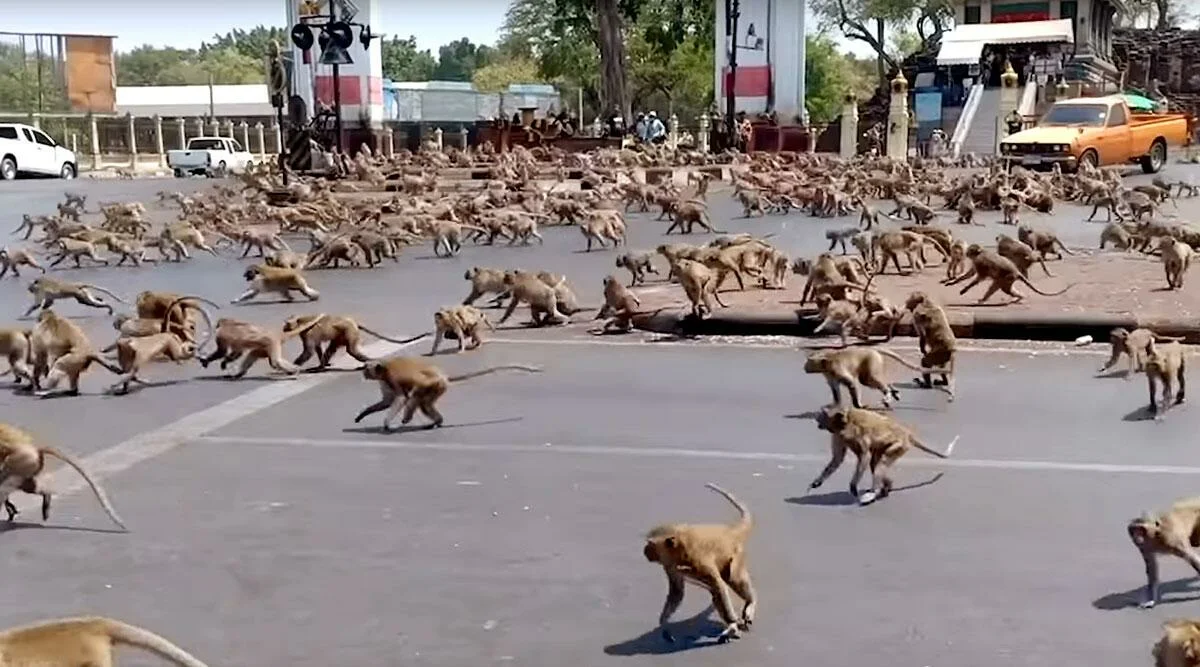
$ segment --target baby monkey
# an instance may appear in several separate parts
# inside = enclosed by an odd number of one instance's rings
[[[661,564],[668,580],[668,592],[659,620],[661,635],[668,642],[676,641],[666,625],[683,600],[685,583],[689,582],[708,590],[712,596],[712,604],[726,625],[717,642],[724,643],[737,638],[753,624],[756,610],[756,595],[746,563],[745,544],[753,526],[753,518],[746,506],[730,493],[710,482],[706,487],[724,496],[739,512],[739,520],[730,524],[666,524],[657,526],[648,532],[643,552],[648,562]],[[745,602],[740,618],[735,615],[731,601],[730,588]]]
[[[1166,511],[1159,513],[1146,513],[1128,523],[1127,533],[1143,558],[1147,580],[1144,596],[1138,606],[1144,609],[1153,608],[1160,601],[1158,563],[1158,555],[1171,555],[1183,559],[1200,575],[1200,554],[1195,550],[1200,544],[1200,497],[1190,497],[1176,502]]]

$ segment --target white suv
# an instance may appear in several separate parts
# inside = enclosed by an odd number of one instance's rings
[[[12,180],[20,173],[56,175],[64,179],[74,179],[77,175],[77,161],[74,152],[59,145],[49,136],[37,128],[28,125],[0,123],[0,180]]]

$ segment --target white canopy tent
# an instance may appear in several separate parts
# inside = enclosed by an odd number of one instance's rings
[[[941,46],[937,60],[939,66],[976,64],[980,60],[984,46],[988,44],[1053,43],[1074,43],[1073,27],[1070,18],[1058,20],[960,25],[942,35]]]

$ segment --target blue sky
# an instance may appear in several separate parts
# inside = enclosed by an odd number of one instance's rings
[[[41,0],[23,3],[19,11],[4,11],[1,30],[15,32],[105,34],[117,36],[116,50],[125,51],[146,43],[157,46],[194,47],[215,33],[224,33],[235,27],[251,27],[258,24],[283,26],[286,22],[285,0],[110,0],[106,3],[93,0]],[[375,0],[381,3],[382,26],[372,26],[374,32],[404,36],[415,35],[420,48],[436,51],[438,46],[465,36],[474,42],[490,44],[496,40],[508,4],[507,0]]]

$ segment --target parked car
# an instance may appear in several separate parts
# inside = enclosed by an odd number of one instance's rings
[[[74,179],[78,173],[77,161],[74,152],[61,146],[51,137],[37,128],[22,124],[0,123],[0,180],[13,180],[20,174],[56,175],[65,179]]]
[[[219,173],[241,172],[253,164],[253,155],[247,151],[234,139],[223,137],[197,137],[189,140],[186,149],[167,151],[167,163],[177,177],[181,177],[194,174],[202,174],[210,176]]]
[[[1001,154],[1009,163],[1038,167],[1059,163],[1063,169],[1073,170],[1081,163],[1100,166],[1139,162],[1145,173],[1157,173],[1167,162],[1168,148],[1186,145],[1190,141],[1188,118],[1182,114],[1133,113],[1122,96],[1115,95],[1101,98],[1078,98],[1056,102],[1034,128],[1010,135],[1001,142]]]

